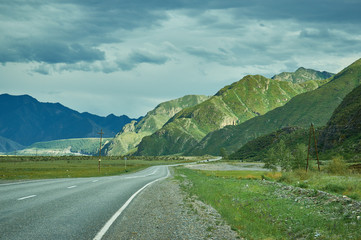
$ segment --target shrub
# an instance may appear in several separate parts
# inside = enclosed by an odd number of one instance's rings
[[[290,184],[298,180],[296,179],[298,178],[295,178],[294,174],[293,174],[290,172],[284,172],[281,177],[280,177],[278,181],[280,182],[284,182]]]
[[[332,174],[340,174],[342,175],[346,173],[347,171],[347,166],[345,162],[344,161],[342,156],[335,156],[337,157],[333,157],[331,161],[328,165],[327,168],[327,172],[328,172]]]
[[[297,169],[293,171],[294,175],[295,176],[300,180],[307,180],[313,177],[314,173],[313,171],[307,171],[306,173],[305,169]]]

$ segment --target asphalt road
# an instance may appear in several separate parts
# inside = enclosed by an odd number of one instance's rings
[[[19,239],[93,239],[97,236],[97,240],[101,238],[101,231],[107,231],[103,227],[118,212],[135,193],[149,183],[158,179],[165,178],[168,174],[168,168],[165,166],[155,166],[136,173],[118,176],[90,178],[57,179],[32,181],[20,183],[0,184],[0,239],[14,240]]]

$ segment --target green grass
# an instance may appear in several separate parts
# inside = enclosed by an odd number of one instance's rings
[[[101,176],[106,176],[122,174],[126,172],[132,172],[140,170],[150,166],[186,162],[184,159],[175,160],[163,158],[147,160],[143,159],[133,159],[127,160],[127,166],[125,170],[125,163],[123,158],[115,157],[102,157],[100,164],[100,172],[98,169],[98,157],[76,157],[72,156],[56,157],[34,157],[24,156],[10,157],[2,156],[0,159],[0,180],[14,180],[37,179],[60,178],[88,177]]]
[[[176,178],[185,183],[190,182],[193,184],[182,184],[183,188],[192,195],[197,195],[200,200],[214,207],[231,226],[233,229],[238,231],[241,237],[248,239],[357,239],[361,234],[361,223],[354,218],[348,218],[349,215],[344,215],[342,203],[337,201],[329,204],[321,204],[312,202],[312,196],[310,201],[295,201],[295,199],[284,197],[284,190],[275,184],[265,184],[265,182],[258,180],[240,180],[236,178],[227,178],[216,176],[208,176],[204,171],[195,171],[184,168],[176,168]]]
[[[257,179],[261,180],[262,179],[278,179],[280,178],[282,174],[278,172],[271,172],[253,171],[200,171],[207,176],[213,176],[225,178],[247,179]]]
[[[322,172],[310,171],[306,173],[302,170],[296,170],[298,171],[284,173],[280,180],[281,181],[291,185],[298,186],[303,188],[316,189],[335,194],[341,195],[345,195],[353,199],[357,200],[361,200],[361,174],[351,174],[347,173],[343,175],[333,175]]]

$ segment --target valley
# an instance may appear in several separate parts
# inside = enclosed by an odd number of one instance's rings
[[[14,141],[20,137],[21,129],[17,130],[17,138],[6,134],[0,138],[4,153],[0,158],[0,191],[14,184],[25,184],[46,179],[92,182],[95,177],[97,181],[115,178],[123,185],[125,180],[135,184],[132,192],[139,195],[130,207],[125,203],[135,198],[129,194],[104,217],[101,212],[95,213],[104,224],[117,207],[123,209],[117,216],[117,221],[105,236],[110,239],[134,234],[152,238],[160,232],[172,237],[189,232],[190,240],[199,234],[207,238],[218,237],[225,233],[231,239],[243,238],[250,239],[356,239],[360,235],[361,183],[360,169],[361,159],[361,59],[336,74],[300,68],[293,73],[282,73],[269,78],[258,75],[249,75],[234,83],[222,88],[214,96],[190,95],[161,103],[143,117],[136,119],[128,118],[119,125],[120,118],[113,116],[102,118],[85,113],[79,114],[58,104],[42,104],[29,97],[25,97],[32,107],[59,108],[67,111],[85,126],[91,126],[78,137],[61,138],[56,135],[62,129],[61,137],[74,131],[65,128],[76,123],[64,116],[65,122],[60,121],[63,112],[48,110],[48,115],[58,120],[46,127],[42,134],[55,127],[54,140],[42,141],[31,143]],[[136,207],[143,208],[145,203],[153,207],[147,212],[157,215],[155,223],[144,217],[143,221],[145,232],[135,226],[136,219],[129,215],[128,211],[136,216],[140,214]],[[170,222],[182,218],[200,222],[196,228],[183,221],[180,228],[171,227],[160,220],[160,208],[173,213]],[[171,169],[169,174],[162,170],[161,176],[151,179],[155,184],[147,189],[153,182],[138,182],[129,179],[148,178],[154,173],[153,169]],[[23,105],[6,117],[27,115],[29,110]],[[39,128],[39,119],[27,120],[36,127],[25,132],[29,134]],[[103,126],[108,133],[100,143],[99,132]],[[49,234],[37,227],[34,237]],[[38,193],[17,198],[20,199],[37,199]],[[12,125],[2,121],[5,134]],[[93,230],[78,236],[94,236],[97,232]],[[11,224],[7,224],[7,235],[12,236]],[[117,201],[120,197],[111,198],[109,191],[107,201]],[[205,213],[203,209],[209,209],[217,218]],[[79,183],[74,183],[70,188],[77,188]],[[169,197],[164,191],[173,192]],[[214,162],[215,156],[223,156]],[[71,195],[81,199],[80,194]],[[125,217],[131,223],[124,223]],[[98,157],[100,144],[102,150]],[[179,210],[174,204],[180,204]],[[73,228],[73,234],[79,231]],[[93,239],[102,239],[102,235]],[[152,230],[156,224],[156,231]]]

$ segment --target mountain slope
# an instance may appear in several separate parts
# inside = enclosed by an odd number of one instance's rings
[[[301,128],[297,127],[287,127],[282,129],[256,138],[248,142],[235,152],[228,156],[229,159],[234,160],[259,161],[264,161],[265,158],[267,158],[267,153],[270,148],[278,144],[281,139],[282,139],[286,142],[289,149],[295,149],[296,144],[299,143],[308,144],[308,129]]]
[[[162,155],[182,153],[193,147],[204,137],[211,132],[229,125],[234,125],[239,124],[249,119],[263,114],[275,108],[283,105],[293,97],[299,94],[316,88],[325,82],[311,81],[300,84],[295,84],[288,82],[269,79],[259,75],[249,75],[237,82],[223,88],[216,95],[200,104],[193,107],[182,110],[172,118],[159,130],[150,136],[144,138],[139,145],[136,154],[141,155]]]
[[[112,115],[105,117],[101,117],[87,113],[80,113],[64,106],[58,103],[42,103],[27,95],[17,96],[13,96],[3,93],[0,97],[0,128],[0,136],[7,138],[20,144],[27,146],[35,142],[46,141],[71,138],[98,137],[98,132],[103,128],[104,137],[113,137],[125,124],[133,120],[124,115],[119,117]]]
[[[104,153],[108,155],[122,155],[126,154],[136,148],[136,147],[142,139],[144,137],[150,135],[160,128],[172,117],[177,113],[183,109],[189,107],[196,105],[208,99],[210,97],[199,95],[189,95],[159,104],[156,108],[146,114],[146,115],[140,122],[134,121],[124,126],[121,132],[117,134],[115,138],[105,145],[104,149]]]
[[[288,81],[294,83],[300,83],[311,80],[320,80],[327,79],[333,76],[335,74],[324,71],[322,72],[311,69],[308,69],[301,67],[294,72],[284,72],[276,75],[272,77],[272,79],[284,81]]]
[[[335,110],[332,116],[328,122],[326,126],[320,135],[319,140],[320,150],[325,151],[336,147],[338,153],[344,152],[361,153],[361,86],[359,86],[346,96],[342,102]]]
[[[361,153],[361,85],[360,85],[347,95],[341,103],[336,109],[325,127],[316,129],[316,135],[319,135],[318,142],[318,147],[320,159],[330,159],[336,155],[342,155],[344,158],[349,159]],[[283,139],[289,149],[295,149],[297,144],[302,144],[307,145],[309,140],[309,128],[288,127],[257,138],[248,142],[235,152],[229,156],[229,159],[234,159],[256,161],[263,161],[267,156],[267,152],[271,147],[276,148],[280,139]],[[355,160],[360,160],[360,157],[356,157]],[[310,145],[313,149],[313,144]]]
[[[288,126],[295,126],[308,127],[312,121],[316,126],[324,126],[330,118],[333,112],[347,94],[361,83],[361,58],[336,75],[326,84],[315,90],[298,95],[282,107],[277,108],[269,112],[262,116],[257,117],[247,121],[237,126],[229,126],[209,134],[193,149],[188,153],[197,155],[207,153],[210,154],[219,154],[219,148],[226,148],[229,154],[238,149],[248,141],[260,136]]]
[[[13,141],[6,138],[0,136],[0,152],[4,152],[2,153],[14,151],[24,148],[25,147]]]

